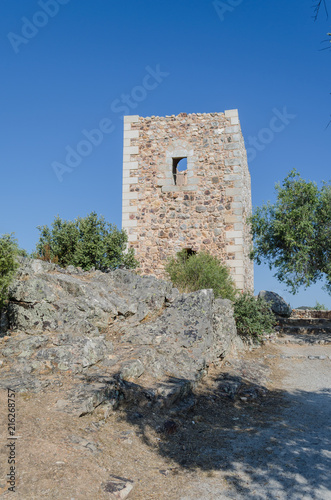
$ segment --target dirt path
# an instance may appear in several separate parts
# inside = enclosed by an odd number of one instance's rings
[[[237,428],[232,431],[233,444],[228,446],[225,466],[216,471],[217,479],[202,482],[198,481],[190,485],[191,491],[180,496],[180,500],[234,499],[331,500],[331,346],[284,346],[276,346],[271,355],[265,347],[258,355],[263,354],[267,361],[273,360],[273,382],[268,386],[271,390],[265,401],[269,406],[262,419],[254,421],[249,413],[251,429],[243,433]],[[244,428],[246,417],[244,411],[238,419],[238,427]],[[278,403],[275,407],[269,399],[274,397]]]
[[[56,378],[44,393],[17,394],[18,433],[21,437],[17,444],[17,493],[8,492],[5,477],[7,471],[6,426],[1,425],[0,468],[0,498],[81,500],[110,499],[106,486],[114,474],[134,481],[134,488],[129,498],[135,500],[216,500],[220,499],[293,500],[331,500],[331,345],[316,346],[267,345],[250,353],[241,359],[232,358],[220,368],[215,368],[208,379],[198,388],[195,404],[161,412],[151,408],[126,407],[105,418],[102,409],[91,415],[79,418],[70,416],[57,410],[56,403],[66,391],[66,378]],[[3,390],[0,395],[0,423],[6,422],[6,395]]]

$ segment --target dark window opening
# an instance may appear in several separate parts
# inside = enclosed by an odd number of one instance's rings
[[[187,157],[181,157],[177,158],[173,158],[173,169],[172,173],[173,173],[174,184],[178,186],[183,186],[187,184]]]
[[[197,252],[191,248],[184,248],[176,255],[181,258],[183,262],[184,262],[192,256],[197,254]]]
[[[186,248],[184,249],[188,257],[193,256],[191,255],[196,255],[197,252],[191,248]]]

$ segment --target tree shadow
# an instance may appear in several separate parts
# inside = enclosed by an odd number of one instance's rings
[[[130,392],[136,396],[120,408],[119,417],[131,425],[144,444],[153,448],[158,454],[171,460],[179,469],[195,471],[219,471],[231,486],[236,498],[260,499],[331,499],[331,435],[330,430],[331,402],[331,389],[326,388],[315,393],[303,391],[268,391],[264,386],[251,383],[239,376],[224,372],[221,377],[215,378],[211,386],[198,386],[194,394],[189,395],[180,403],[170,408],[161,408],[160,401],[155,403],[152,397],[146,399],[146,394],[153,395],[153,391],[132,383]],[[172,387],[177,384],[187,387],[189,381],[170,378],[167,383]]]

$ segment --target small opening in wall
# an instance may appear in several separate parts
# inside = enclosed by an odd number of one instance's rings
[[[180,186],[186,185],[187,183],[187,157],[181,157],[177,158],[173,158],[173,174],[174,184]]]
[[[188,257],[193,256],[191,255],[196,255],[197,252],[191,248],[186,248],[184,249]]]
[[[197,254],[197,252],[191,248],[183,248],[177,255],[181,257],[184,262],[190,257]]]

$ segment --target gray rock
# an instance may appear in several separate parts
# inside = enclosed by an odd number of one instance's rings
[[[133,379],[138,378],[144,373],[145,369],[143,364],[138,358],[137,360],[133,360],[128,362],[123,365],[122,366],[120,374],[122,379],[126,380],[129,379]]]
[[[274,292],[268,291],[259,291],[261,292],[257,295],[267,301],[270,305],[271,308],[274,313],[280,316],[284,317],[288,317],[291,315],[292,311],[291,307],[286,302],[281,296]]]
[[[229,351],[234,340],[237,336],[231,301],[219,299],[214,301],[213,290],[202,290],[200,291],[181,295],[169,305],[159,317],[151,323],[145,323],[133,328],[128,328],[123,336],[123,341],[138,345],[145,346],[140,351],[141,359],[147,371],[157,378],[167,375],[195,382],[204,375],[209,364],[224,356]]]
[[[101,332],[106,331],[115,319],[120,316],[125,318],[133,317],[137,324],[151,312],[164,306],[165,302],[172,301],[176,294],[171,284],[152,277],[141,277],[130,271],[120,269],[107,273],[96,271],[87,273],[74,271],[70,274],[71,266],[64,270],[53,264],[31,259],[21,259],[21,266],[15,280],[9,290],[9,303],[7,313],[9,326],[5,322],[5,317],[1,320],[2,329],[8,327],[14,330],[33,331],[37,332],[52,331],[71,332],[79,334],[86,333],[97,335]]]
[[[124,399],[124,392],[125,384],[116,378],[103,376],[94,379],[88,379],[70,392],[67,400],[59,400],[56,405],[58,410],[79,416],[82,416],[93,412],[95,408],[106,402],[108,406],[110,405],[115,409],[118,405],[120,400]]]
[[[182,294],[168,282],[149,276],[142,277],[131,271],[120,269],[104,273],[97,271],[86,272],[69,268],[65,270],[56,265],[30,259],[21,259],[21,265],[16,278],[10,287],[9,304],[6,312],[9,328],[5,337],[0,339],[0,353],[4,365],[1,369],[0,387],[13,387],[19,390],[42,390],[65,372],[71,372],[78,375],[72,378],[72,387],[67,390],[68,399],[57,404],[59,410],[81,415],[92,412],[101,405],[109,411],[116,408],[122,401],[129,401],[139,405],[154,405],[168,407],[190,396],[195,385],[207,373],[209,365],[225,357],[233,347],[244,348],[236,331],[232,302],[215,298],[212,290],[202,290],[192,293]]]
[[[3,310],[0,310],[0,336],[4,335],[8,329],[9,328],[9,324],[7,312],[5,309],[1,309]]]
[[[55,368],[57,366],[62,371],[71,369],[75,372],[94,365],[103,359],[111,350],[111,344],[107,345],[103,338],[90,338],[86,337],[80,338],[69,336],[67,336],[67,343],[53,347],[49,347],[41,349],[37,352],[36,359],[39,361],[50,361]]]
[[[123,478],[116,476],[111,476],[109,481],[103,485],[106,492],[109,493],[109,498],[112,500],[125,500],[129,495],[132,490],[134,485],[133,481]]]

